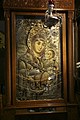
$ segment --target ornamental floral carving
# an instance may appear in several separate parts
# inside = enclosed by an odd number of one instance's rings
[[[6,8],[12,8],[10,9],[15,8],[19,9],[17,8],[22,9],[37,8],[35,9],[41,8],[45,8],[45,10],[48,6],[48,0],[4,0],[3,7]],[[74,0],[54,0],[55,8],[60,9],[74,9]]]

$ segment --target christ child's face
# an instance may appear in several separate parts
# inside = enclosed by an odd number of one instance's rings
[[[54,57],[54,52],[51,50],[50,50],[46,52],[45,55],[46,59],[50,59]]]

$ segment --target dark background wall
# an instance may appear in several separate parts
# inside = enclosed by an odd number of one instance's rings
[[[0,94],[3,93],[4,93],[4,89],[5,77],[5,48],[1,47],[0,48]],[[0,0],[0,44],[2,41],[2,37],[1,37],[3,33],[5,36],[5,22],[4,17],[3,4],[3,0]],[[5,40],[4,43],[5,45]]]

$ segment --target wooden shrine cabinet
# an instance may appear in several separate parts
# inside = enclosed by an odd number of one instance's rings
[[[77,105],[75,101],[74,87],[73,70],[73,41],[74,36],[73,31],[74,25],[73,21],[74,17],[74,0],[54,0],[54,6],[53,15],[54,17],[48,21],[47,26],[45,24],[45,14],[47,14],[48,5],[48,1],[46,0],[4,0],[3,6],[4,8],[4,12],[6,24],[6,78],[5,85],[6,83],[5,90],[5,101],[3,105],[3,114],[4,112],[3,118],[4,120],[8,119],[13,120],[30,120],[38,120],[47,119],[53,120],[51,119],[58,120],[76,120],[77,116]],[[55,20],[54,18],[58,18],[58,21],[57,19]]]

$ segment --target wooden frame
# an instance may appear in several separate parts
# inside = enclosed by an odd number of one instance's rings
[[[65,106],[65,104],[63,103],[67,102],[67,61],[66,46],[66,15],[64,13],[60,13],[62,14],[62,31],[65,31],[63,32],[62,33],[62,56],[63,66],[62,64],[63,70],[63,84],[64,88],[63,86],[64,91],[63,89],[64,93],[64,99],[48,100],[35,100],[19,101],[21,102],[17,101],[16,100],[16,85],[15,87],[16,81],[16,71],[15,73],[16,69],[16,46],[15,42],[16,38],[15,32],[16,34],[15,29],[15,22],[16,24],[15,19],[16,19],[15,16],[18,15],[25,15],[29,14],[32,15],[30,14],[35,15],[33,14],[40,15],[44,15],[44,13],[36,13],[38,12],[34,13],[28,12],[27,13],[23,12],[12,12],[11,16],[13,17],[11,17],[12,21],[12,28],[11,26],[12,32],[10,33],[11,35],[11,39],[8,44],[9,45],[11,44],[11,50],[9,46],[8,45],[8,52],[12,51],[9,57],[11,62],[8,61],[8,65],[10,65],[9,70],[10,68],[12,69],[8,71],[8,78],[9,76],[8,83],[9,83],[8,86],[9,84],[8,91],[10,92],[6,93],[9,95],[7,95],[7,99],[9,103],[7,104],[13,105],[19,107],[23,106],[23,107],[27,106],[27,108],[38,107],[50,107],[54,106],[56,107],[61,106]],[[9,77],[10,76],[12,77]]]

